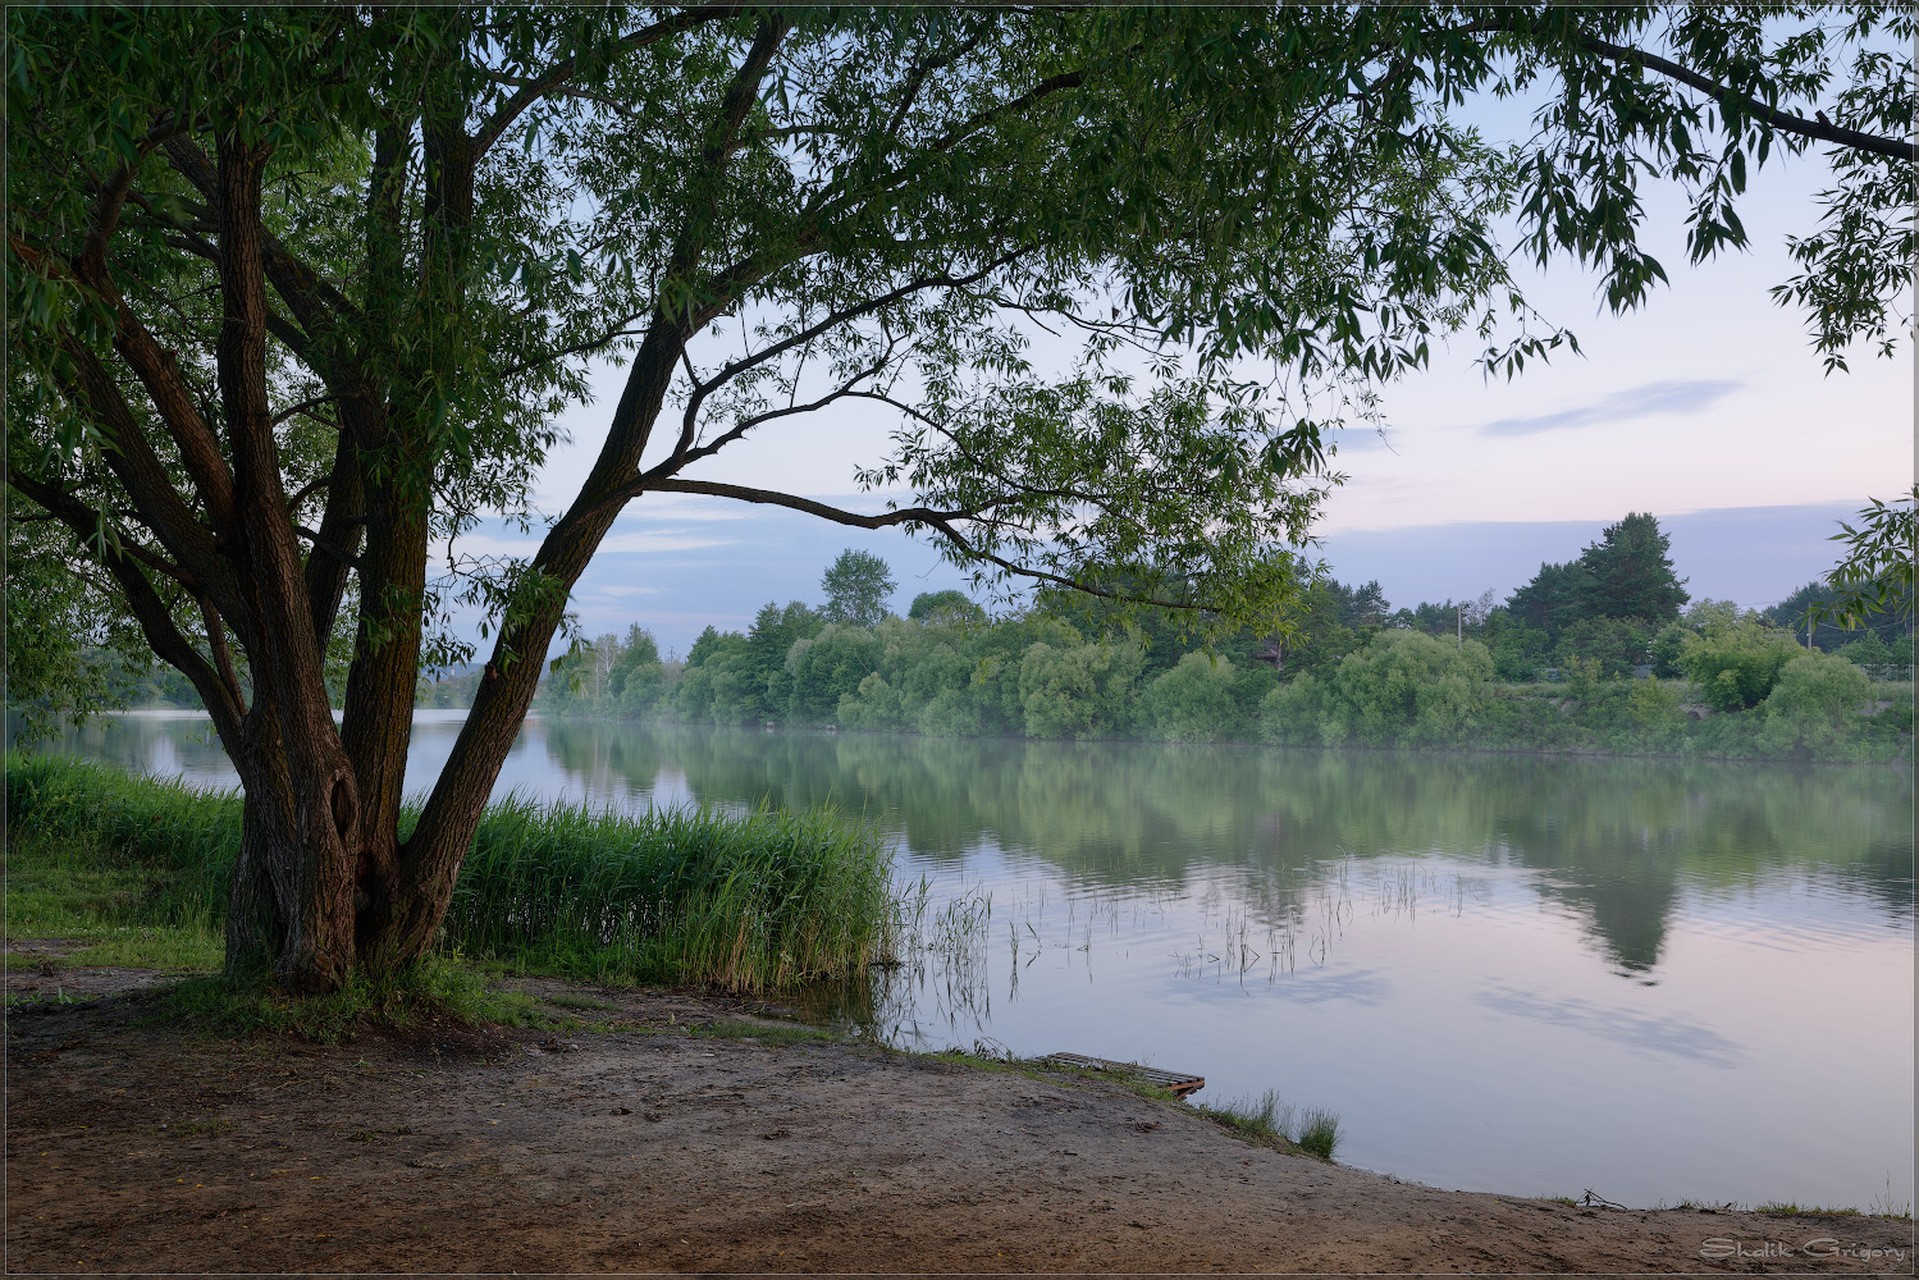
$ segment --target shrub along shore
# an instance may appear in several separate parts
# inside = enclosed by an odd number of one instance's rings
[[[590,980],[711,987],[737,993],[791,992],[808,985],[838,983],[857,994],[871,964],[894,957],[903,917],[885,846],[873,829],[832,812],[724,814],[706,810],[630,817],[563,805],[543,808],[511,798],[490,809],[480,826],[443,931],[442,950],[488,967]],[[229,872],[240,837],[241,797],[129,776],[86,762],[17,755],[8,761],[8,910],[15,937],[70,937],[88,944],[75,961],[206,970],[220,964]]]
[[[886,619],[871,627],[807,619],[801,606],[769,607],[746,636],[707,633],[684,662],[664,660],[643,628],[583,645],[555,664],[535,708],[555,717],[705,725],[785,725],[939,736],[1268,743],[1281,745],[1862,762],[1911,758],[1913,711],[1911,679],[1879,680],[1845,656],[1799,646],[1788,632],[1703,609],[1663,662],[1634,671],[1576,657],[1521,680],[1503,676],[1495,652],[1479,640],[1397,627],[1355,636],[1339,656],[1273,669],[1271,649],[1186,650],[1172,634],[1124,633],[1097,639],[1056,618],[1039,616],[993,621],[959,613]],[[422,691],[421,705],[464,705],[469,691],[459,677]]]

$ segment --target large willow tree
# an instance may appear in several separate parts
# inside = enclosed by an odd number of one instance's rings
[[[1636,244],[1642,183],[1675,180],[1690,192],[1696,255],[1743,240],[1735,209],[1748,169],[1819,142],[1838,148],[1837,181],[1798,247],[1805,274],[1783,285],[1833,359],[1858,337],[1889,341],[1911,254],[1910,18],[1895,10],[1446,8],[839,10],[597,7],[8,10],[9,545],[33,548],[20,599],[95,591],[198,691],[245,787],[245,824],[229,902],[228,965],[301,990],[336,986],[357,966],[402,964],[429,946],[574,584],[625,505],[665,492],[774,504],[849,524],[919,531],[980,568],[1255,615],[1285,597],[1327,468],[1324,432],[1454,331],[1506,371],[1564,341],[1515,296],[1493,228],[1514,217],[1532,253],[1595,265],[1614,307],[1631,307],[1664,273]],[[888,450],[848,462],[875,495],[860,511],[722,481],[701,465],[753,433],[796,432],[853,404],[892,418]],[[484,515],[521,513],[561,408],[583,400],[588,361],[612,358],[626,370],[591,473],[528,560],[461,558],[456,537]],[[487,613],[485,675],[450,760],[402,839],[401,784],[417,676],[459,652],[438,623],[458,597]],[[1489,146],[1459,115],[1475,94],[1536,93],[1539,133],[1522,147]],[[328,657],[345,662],[344,720],[329,713]],[[17,652],[59,642],[12,618]]]

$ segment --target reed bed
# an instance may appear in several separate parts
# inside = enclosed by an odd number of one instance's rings
[[[516,796],[487,810],[469,853],[443,930],[442,947],[509,969],[599,980],[715,986],[737,992],[791,991],[822,981],[863,986],[870,965],[892,958],[905,913],[891,883],[889,854],[877,831],[827,810],[793,814],[764,811],[742,817],[706,810],[627,816],[567,804],[543,807]],[[229,876],[241,830],[241,797],[125,775],[91,763],[16,755],[7,764],[11,872],[22,872],[16,849],[30,856],[35,871],[70,890],[82,865],[104,862],[116,877],[111,903],[93,894],[86,909],[114,910],[120,922],[217,930],[223,925]]]
[[[741,993],[791,990],[815,982],[864,983],[869,966],[892,958],[900,922],[887,851],[876,831],[828,810],[788,813],[763,810],[741,818],[706,809],[628,816],[571,805],[540,807],[514,796],[487,812],[466,862],[446,924],[447,939],[468,953],[583,979],[710,984]]]

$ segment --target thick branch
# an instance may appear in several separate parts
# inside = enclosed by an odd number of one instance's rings
[[[1102,598],[1186,611],[1203,611],[1206,605],[1189,601],[1171,601],[1125,593],[1017,562],[979,548],[956,527],[960,521],[976,518],[977,512],[942,511],[924,507],[903,508],[876,514],[862,514],[792,494],[723,483],[673,478],[646,484],[647,491],[684,493],[724,498],[794,510],[843,525],[867,530],[907,525],[931,528],[958,548],[967,559],[988,563],[1014,575],[1061,586]]]
[[[176,359],[159,345],[129,306],[106,270],[103,237],[97,246],[90,244],[70,278],[116,310],[115,347],[145,386],[199,492],[216,521],[224,521],[232,512],[232,483],[216,439],[195,406],[191,391],[181,380]],[[82,395],[102,424],[121,433],[122,447],[131,451],[125,463],[148,481],[143,488],[135,489],[136,500],[155,500],[155,511],[177,533],[184,529],[154,485],[172,492],[172,484],[137,427],[114,378],[84,344],[68,339],[61,344],[81,370]],[[28,265],[60,271],[57,257],[12,236],[11,247]],[[118,216],[97,213],[96,235]]]
[[[172,556],[227,609],[238,605],[237,580],[220,554],[213,536],[200,522],[178,491],[112,376],[93,352],[82,344],[68,340],[62,347],[74,365],[75,377],[62,383],[69,400],[85,408],[109,443],[103,453],[107,465],[125,488],[143,522],[151,529]]]
[[[711,306],[697,318],[688,306],[673,315],[665,296],[682,285],[690,291],[692,277],[711,231],[714,214],[711,208],[688,219],[671,253],[651,325],[632,366],[599,457],[581,492],[582,502],[624,483],[635,471],[648,442],[676,362],[684,351],[687,335],[717,313]],[[725,95],[701,153],[697,183],[717,192],[738,140],[741,126],[757,97],[759,85],[790,25],[784,17],[766,17]]]
[[[248,605],[259,630],[247,648],[255,661],[255,679],[271,686],[260,700],[276,706],[289,747],[296,755],[311,751],[317,769],[335,732],[320,676],[321,660],[283,481],[268,395],[266,350],[269,309],[266,303],[261,193],[267,150],[232,136],[221,140],[218,163],[223,318],[216,347],[222,408],[234,467],[239,514],[245,533],[237,552],[249,571]]]
[[[621,495],[628,500],[642,492],[673,492],[725,498],[760,505],[777,506],[815,516],[838,524],[865,529],[880,529],[912,523],[939,527],[942,523],[973,517],[974,512],[944,511],[926,507],[903,508],[875,514],[862,514],[796,495],[719,482],[668,477],[637,482]]]
[[[357,318],[358,313],[351,301],[263,228],[262,232],[263,262],[274,287],[309,331],[325,325],[327,318],[318,314],[322,308],[340,317]],[[218,208],[218,179],[215,165],[191,138],[178,133],[166,140],[163,147],[172,165],[196,189],[212,208]]]
[[[203,594],[195,600],[200,608],[215,666],[236,707],[243,716],[246,708],[243,690],[233,663],[220,616],[210,601]]]
[[[216,526],[230,522],[234,509],[233,480],[220,451],[217,436],[201,415],[190,391],[180,378],[176,356],[163,349],[124,301],[116,297],[119,313],[114,342],[116,348],[141,381],[174,442]]]

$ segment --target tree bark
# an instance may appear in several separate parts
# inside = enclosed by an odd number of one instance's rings
[[[245,609],[252,622],[254,698],[241,730],[237,767],[246,791],[246,817],[233,896],[244,909],[230,966],[252,964],[265,946],[273,951],[274,982],[291,991],[333,990],[343,985],[353,966],[359,801],[357,782],[332,718],[324,680],[324,648],[316,637],[301,554],[288,510],[267,386],[267,331],[261,189],[268,151],[235,130],[220,140],[217,169],[221,254],[219,273],[224,314],[216,346],[220,395],[234,467],[236,515],[224,541],[241,566]],[[273,909],[260,910],[262,878]]]

